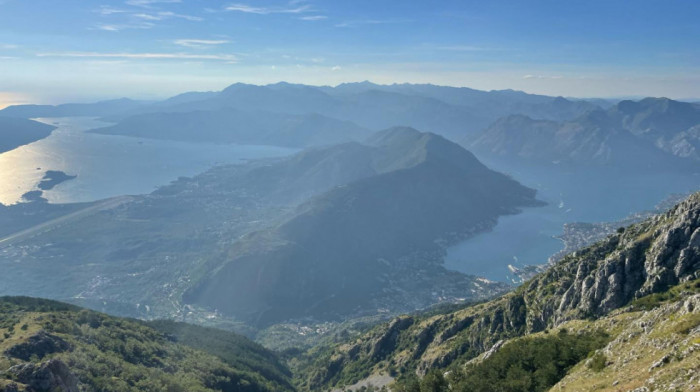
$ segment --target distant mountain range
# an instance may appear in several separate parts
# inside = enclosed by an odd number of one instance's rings
[[[0,117],[0,153],[14,149],[18,147],[44,138],[50,135],[56,127],[38,122],[20,118],[4,117]]]
[[[527,94],[513,91],[496,91],[488,92],[470,89],[427,85],[379,85],[367,82],[343,84],[336,87],[318,87],[285,83],[263,86],[236,83],[219,92],[199,93],[187,93],[156,104],[144,106],[110,118],[114,120],[126,120],[130,126],[138,126],[138,119],[127,119],[131,115],[150,113],[163,113],[184,112],[186,117],[200,115],[191,113],[195,111],[216,111],[227,108],[256,112],[262,111],[298,115],[316,114],[345,121],[351,121],[367,129],[378,130],[393,126],[409,126],[443,135],[454,140],[459,140],[482,129],[499,117],[513,113],[524,113],[534,117],[560,120],[574,117],[599,106],[583,101],[572,101],[559,97],[551,97]],[[234,130],[239,128],[239,124],[226,122]]]
[[[237,83],[219,92],[188,92],[160,102],[148,103],[125,99],[88,104],[70,104],[55,106],[28,105],[12,106],[0,111],[0,115],[22,117],[95,116],[118,122],[117,126],[99,132],[175,140],[195,140],[213,142],[235,142],[250,140],[247,128],[257,129],[264,124],[272,124],[275,116],[282,122],[281,115],[303,116],[289,119],[290,123],[303,123],[305,116],[314,116],[307,133],[315,136],[303,141],[314,144],[317,135],[321,143],[340,138],[324,134],[349,132],[343,136],[343,140],[356,140],[355,128],[365,128],[375,131],[394,126],[408,126],[442,135],[457,141],[482,130],[498,118],[511,114],[522,114],[541,119],[567,120],[599,107],[592,102],[530,94],[509,90],[487,92],[466,88],[406,84],[384,85],[363,82],[343,84],[336,87],[321,87],[284,83],[261,86]],[[211,118],[195,130],[192,125],[200,122],[207,112]],[[339,126],[330,119],[356,123]],[[261,137],[263,141],[277,143],[276,139]],[[235,110],[236,115],[223,115],[227,110]],[[290,144],[288,136],[279,142]],[[282,125],[283,129],[288,130],[294,125]],[[273,136],[263,127],[265,136]],[[181,113],[175,118],[166,114]],[[228,129],[234,136],[224,135]],[[291,144],[300,145],[296,140]]]
[[[395,126],[407,126],[441,135],[483,154],[542,162],[639,167],[678,167],[685,160],[700,161],[700,105],[661,98],[647,98],[639,101],[581,100],[530,94],[511,90],[489,91],[424,84],[404,84],[382,85],[366,82],[341,84],[335,87],[282,83],[262,86],[238,83],[217,92],[189,92],[158,102],[144,102],[122,99],[89,104],[39,105],[12,106],[0,111],[0,116],[23,117],[97,116],[117,124],[93,131],[97,133],[179,141],[248,144],[266,144],[300,148],[329,145],[347,141],[360,141],[374,131]]]
[[[85,104],[77,103],[70,103],[58,105],[18,105],[10,106],[0,111],[0,116],[27,118],[54,117],[62,117],[83,116],[96,117],[107,116],[126,111],[132,110],[145,104],[144,102],[135,101],[126,98],[111,100]]]
[[[639,101],[623,101],[606,110],[592,110],[573,120],[558,122],[549,120],[533,119],[524,115],[511,115],[497,121],[481,134],[468,143],[470,148],[480,153],[539,162],[632,167],[637,168],[670,167],[695,167],[700,159],[700,105],[675,101],[664,98],[649,98]]]

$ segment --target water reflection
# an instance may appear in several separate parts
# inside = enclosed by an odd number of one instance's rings
[[[288,155],[296,150],[269,146],[220,145],[205,143],[198,144],[86,133],[87,130],[110,125],[92,118],[46,118],[37,120],[58,127],[49,137],[5,153],[0,154],[0,204],[13,204],[19,201],[24,193],[34,190],[47,170],[58,170],[79,177],[63,183],[43,194],[51,203],[61,203],[91,201],[123,194],[140,194],[152,192],[157,186],[166,184],[180,176],[192,176],[217,164],[237,163],[241,160]]]

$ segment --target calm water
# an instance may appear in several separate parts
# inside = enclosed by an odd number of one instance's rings
[[[537,166],[518,166],[505,162],[482,160],[490,167],[508,174],[525,185],[538,190],[538,198],[549,203],[546,207],[525,209],[520,215],[502,217],[493,231],[481,234],[449,249],[445,262],[447,268],[503,281],[512,279],[506,265],[511,264],[518,266],[545,263],[550,256],[563,248],[563,243],[552,236],[561,234],[563,224],[567,222],[594,222],[618,220],[636,212],[653,209],[655,205],[673,193],[685,193],[700,190],[700,174],[659,173],[647,175],[617,173],[609,170],[584,173]]]
[[[13,204],[19,201],[24,193],[34,190],[47,170],[59,170],[79,177],[58,185],[52,190],[44,192],[44,197],[53,203],[61,203],[91,201],[119,195],[150,193],[158,186],[167,184],[181,176],[190,176],[200,173],[217,164],[236,163],[249,159],[287,155],[295,151],[290,149],[268,146],[254,146],[198,144],[85,133],[87,130],[105,126],[109,124],[88,118],[55,118],[38,120],[58,127],[49,137],[0,155],[0,204]]]

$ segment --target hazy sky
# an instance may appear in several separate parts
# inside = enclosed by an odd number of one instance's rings
[[[290,1],[142,0],[0,0],[0,107],[15,102],[59,102],[117,97],[158,98],[190,90],[219,90],[234,82],[265,84],[284,80],[315,85],[367,80],[379,83],[414,82],[464,86],[489,90],[511,88],[529,92],[569,96],[661,96],[684,98],[700,96],[700,1],[545,0],[481,1],[294,0]]]

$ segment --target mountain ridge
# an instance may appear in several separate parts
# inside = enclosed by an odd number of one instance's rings
[[[630,168],[641,167],[693,169],[697,156],[698,137],[700,128],[700,109],[697,105],[665,99],[648,98],[639,102],[623,101],[607,110],[592,110],[570,121],[562,122],[547,120],[538,120],[522,115],[513,115],[501,118],[468,144],[473,150],[487,154],[522,159],[527,161],[616,166]],[[670,106],[687,114],[680,121],[675,114],[668,114],[666,108]]]
[[[440,274],[447,274],[439,265],[440,256],[446,245],[494,224],[494,216],[518,212],[516,206],[537,206],[533,190],[521,186],[511,179],[486,168],[470,153],[441,137],[405,128],[393,128],[370,139],[381,159],[371,158],[378,166],[368,172],[372,174],[333,188],[302,203],[290,217],[275,227],[248,236],[231,251],[229,261],[212,270],[216,272],[186,294],[186,301],[202,304],[227,312],[245,314],[265,303],[271,314],[288,312],[294,318],[306,314],[309,298],[324,299],[326,311],[321,312],[318,304],[312,306],[318,314],[347,312],[360,302],[367,302],[387,284],[381,276],[394,276],[397,270],[411,269],[413,264],[429,266]],[[275,300],[265,297],[272,294],[271,287],[297,287],[293,292],[299,296],[296,300],[283,293]],[[367,270],[376,271],[377,279],[363,279]],[[417,252],[428,257],[422,261],[410,255]],[[386,153],[383,143],[387,143],[397,151]],[[402,285],[390,290],[399,294],[406,289]],[[444,151],[459,151],[457,157]],[[401,215],[402,211],[414,211],[408,216]],[[316,293],[311,287],[325,287]],[[362,285],[366,289],[356,291],[357,285]],[[284,308],[272,304],[285,303]]]

